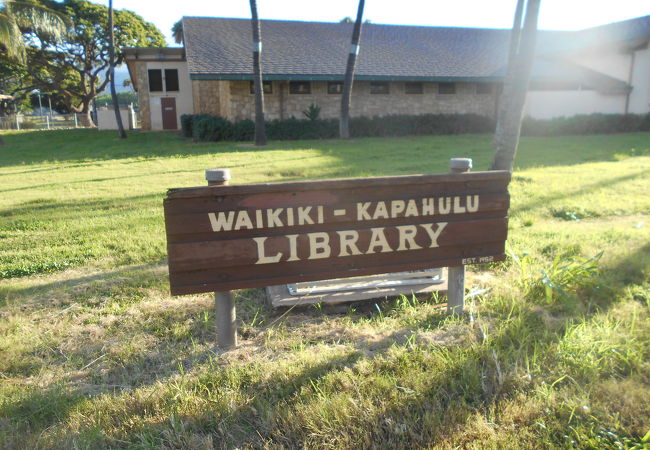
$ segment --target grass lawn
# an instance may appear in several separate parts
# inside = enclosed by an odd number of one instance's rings
[[[471,301],[472,320],[445,317],[435,297],[427,301],[408,298],[333,310],[319,305],[286,313],[265,307],[262,289],[237,292],[241,347],[224,355],[214,351],[212,295],[168,296],[162,204],[166,188],[204,185],[203,170],[214,167],[230,167],[234,183],[445,172],[450,157],[472,157],[475,170],[484,170],[491,160],[490,135],[325,141],[274,142],[262,150],[238,143],[191,143],[167,133],[130,133],[128,141],[119,141],[113,132],[68,131],[4,133],[7,144],[0,152],[0,447],[88,448],[117,447],[151,448],[272,447],[563,447],[590,448],[650,446],[650,250],[650,134],[523,139],[511,187],[512,202],[507,262],[472,268],[474,285],[489,290]]]

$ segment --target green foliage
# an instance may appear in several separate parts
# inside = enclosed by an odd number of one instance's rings
[[[474,114],[425,114],[423,115],[392,115],[371,117],[355,117],[351,119],[350,132],[352,137],[383,137],[400,136],[473,134],[493,132],[495,122],[487,117]],[[612,115],[595,114],[586,116],[545,120],[525,119],[521,134],[529,136],[580,135],[606,133],[604,134],[638,131],[650,131],[650,115]],[[338,137],[338,119],[319,119],[321,108],[313,103],[303,113],[307,119],[290,118],[283,120],[271,120],[266,123],[267,137],[272,140],[329,139]],[[231,126],[237,128],[237,123],[226,124],[222,119],[218,121],[205,121],[205,136],[212,136],[216,139],[204,139],[194,135],[198,140],[251,140],[253,136],[246,132],[237,132],[227,129]],[[188,115],[184,126],[181,118],[182,132],[185,137],[193,135],[187,131],[204,115]],[[208,132],[210,124],[218,127],[220,131]],[[640,153],[633,148],[632,155]]]
[[[303,115],[308,119],[314,121],[318,119],[321,111],[321,107],[313,103],[309,105],[308,109],[303,111]]]
[[[193,137],[201,141],[223,141],[232,140],[233,132],[233,124],[225,118],[210,116],[206,116],[197,120],[193,125]]]
[[[421,115],[417,116],[395,115],[371,118],[359,117],[351,119],[351,133],[353,137],[423,135],[445,135],[489,132],[493,126],[492,120],[486,117],[470,114],[460,114],[456,115]],[[338,137],[338,119],[319,119],[320,107],[313,104],[304,113],[307,119],[290,118],[283,120],[276,119],[266,122],[267,138],[274,140],[329,139]],[[253,138],[246,130],[249,125],[247,121],[236,123],[229,122],[225,119],[208,120],[206,115],[187,115],[185,119],[181,118],[182,134],[187,137],[191,134],[197,140],[249,140]],[[195,129],[199,121],[203,121],[201,134],[190,133],[189,129]]]
[[[529,117],[525,118],[522,124],[522,135],[533,136],[583,135],[640,132],[645,132],[650,131],[650,114],[630,114],[626,115],[616,114],[603,114],[598,113],[587,115],[578,115],[570,117],[564,117],[547,120],[533,119]]]
[[[35,33],[45,36],[55,42],[59,42],[66,32],[67,25],[67,18],[59,12],[45,6],[30,2],[10,0],[3,0],[0,4],[0,44],[9,58],[24,63],[26,47],[22,34],[22,30],[28,29]]]
[[[507,254],[519,271],[518,284],[527,298],[540,303],[552,304],[558,301],[573,301],[577,292],[588,287],[597,287],[597,277],[599,273],[599,263],[603,255],[603,251],[591,258],[577,257],[568,257],[562,254],[556,255],[549,267],[541,269],[538,276],[531,269],[532,263],[530,254],[525,252],[520,256],[509,250]]]
[[[550,304],[559,297],[568,298],[571,296],[569,290],[576,290],[585,287],[593,282],[599,271],[599,262],[603,255],[603,251],[591,258],[582,258],[575,260],[563,261],[559,255],[554,258],[553,263],[548,271],[542,270],[541,284],[543,285],[545,301]]]
[[[350,132],[352,137],[373,136],[396,136],[419,135],[450,135],[472,133],[486,133],[494,130],[494,121],[490,118],[474,114],[425,114],[412,116],[408,115],[391,115],[370,118],[358,117],[351,119]]]
[[[127,106],[133,104],[134,106],[138,106],[138,96],[136,92],[132,91],[124,91],[120,92],[117,92],[118,100],[119,105],[123,106]],[[98,106],[107,106],[112,107],[113,103],[111,94],[101,94],[96,97],[96,102]]]
[[[107,88],[109,58],[108,10],[106,6],[83,0],[67,0],[60,2],[49,0],[40,0],[42,5],[68,17],[72,23],[72,31],[65,36],[63,43],[56,43],[46,35],[34,34],[27,30],[26,37],[32,40],[36,45],[29,51],[28,60],[33,83],[44,92],[57,92],[66,98],[68,110],[86,113],[93,98]],[[115,10],[114,15],[114,25],[116,52],[116,65],[121,65],[125,59],[120,49],[126,47],[156,47],[165,45],[164,36],[155,26],[133,12],[126,10]]]

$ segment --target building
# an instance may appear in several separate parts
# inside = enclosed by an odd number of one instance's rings
[[[370,116],[391,114],[470,113],[493,116],[497,110],[501,84],[505,73],[510,30],[469,28],[407,26],[365,24],[362,31],[361,48],[357,63],[351,110],[352,116]],[[184,48],[132,48],[124,50],[134,88],[138,91],[142,129],[178,129],[180,114],[204,113],[222,116],[232,120],[253,119],[254,101],[252,82],[252,36],[250,20],[244,19],[185,17],[183,21]],[[537,119],[592,113],[645,113],[650,111],[650,16],[573,32],[539,31],[537,51],[525,113]],[[320,106],[322,118],[338,117],[342,84],[353,24],[288,21],[262,21],[262,66],[265,94],[266,119],[300,118],[311,103]]]

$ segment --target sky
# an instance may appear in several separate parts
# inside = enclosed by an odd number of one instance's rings
[[[376,23],[435,26],[452,26],[498,28],[511,28],[516,0],[366,0],[364,18]],[[650,14],[650,0],[541,0],[539,28],[550,30],[576,30]],[[184,0],[177,2],[154,0],[113,0],[115,9],[129,9],[139,14],[146,20],[155,24],[165,35],[169,44],[173,44],[170,31],[173,24],[183,16],[199,16],[241,18],[250,18],[250,1],[242,0],[214,1],[198,0]],[[359,0],[329,0],[325,1],[305,0],[257,0],[259,17],[264,19],[336,22],[347,16],[355,18]],[[107,4],[107,0],[97,0],[96,3]]]

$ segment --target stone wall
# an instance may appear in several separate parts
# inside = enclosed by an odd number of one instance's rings
[[[438,94],[438,83],[423,83],[423,94],[406,94],[404,82],[390,82],[388,94],[370,94],[370,82],[357,82],[354,87],[352,100],[351,115],[372,117],[377,115],[400,114],[415,115],[431,113],[474,113],[487,116],[493,116],[495,112],[496,98],[496,88],[489,94],[476,94],[476,83],[456,83],[456,94]],[[311,94],[290,94],[288,81],[272,81],[272,94],[265,94],[265,115],[267,119],[285,119],[291,117],[304,118],[303,112],[313,103],[321,107],[321,118],[339,118],[341,94],[327,94],[327,82],[311,82]],[[217,110],[221,111],[221,115],[232,120],[254,119],[254,96],[250,92],[250,81],[221,81],[230,85],[229,93],[220,90],[221,99],[230,98],[226,100],[215,99],[215,89],[210,87],[218,80],[193,80],[201,87],[197,89],[201,102],[208,103],[214,107],[194,111],[215,114]],[[229,104],[228,112],[224,107],[227,100]]]
[[[140,128],[143,130],[151,130],[151,118],[150,95],[148,85],[148,75],[146,62],[135,62],[136,71],[135,69],[138,89],[138,103],[140,123]]]
[[[192,80],[192,91],[194,106],[194,114],[208,114],[225,117],[232,117],[230,110],[230,81],[222,80]]]

